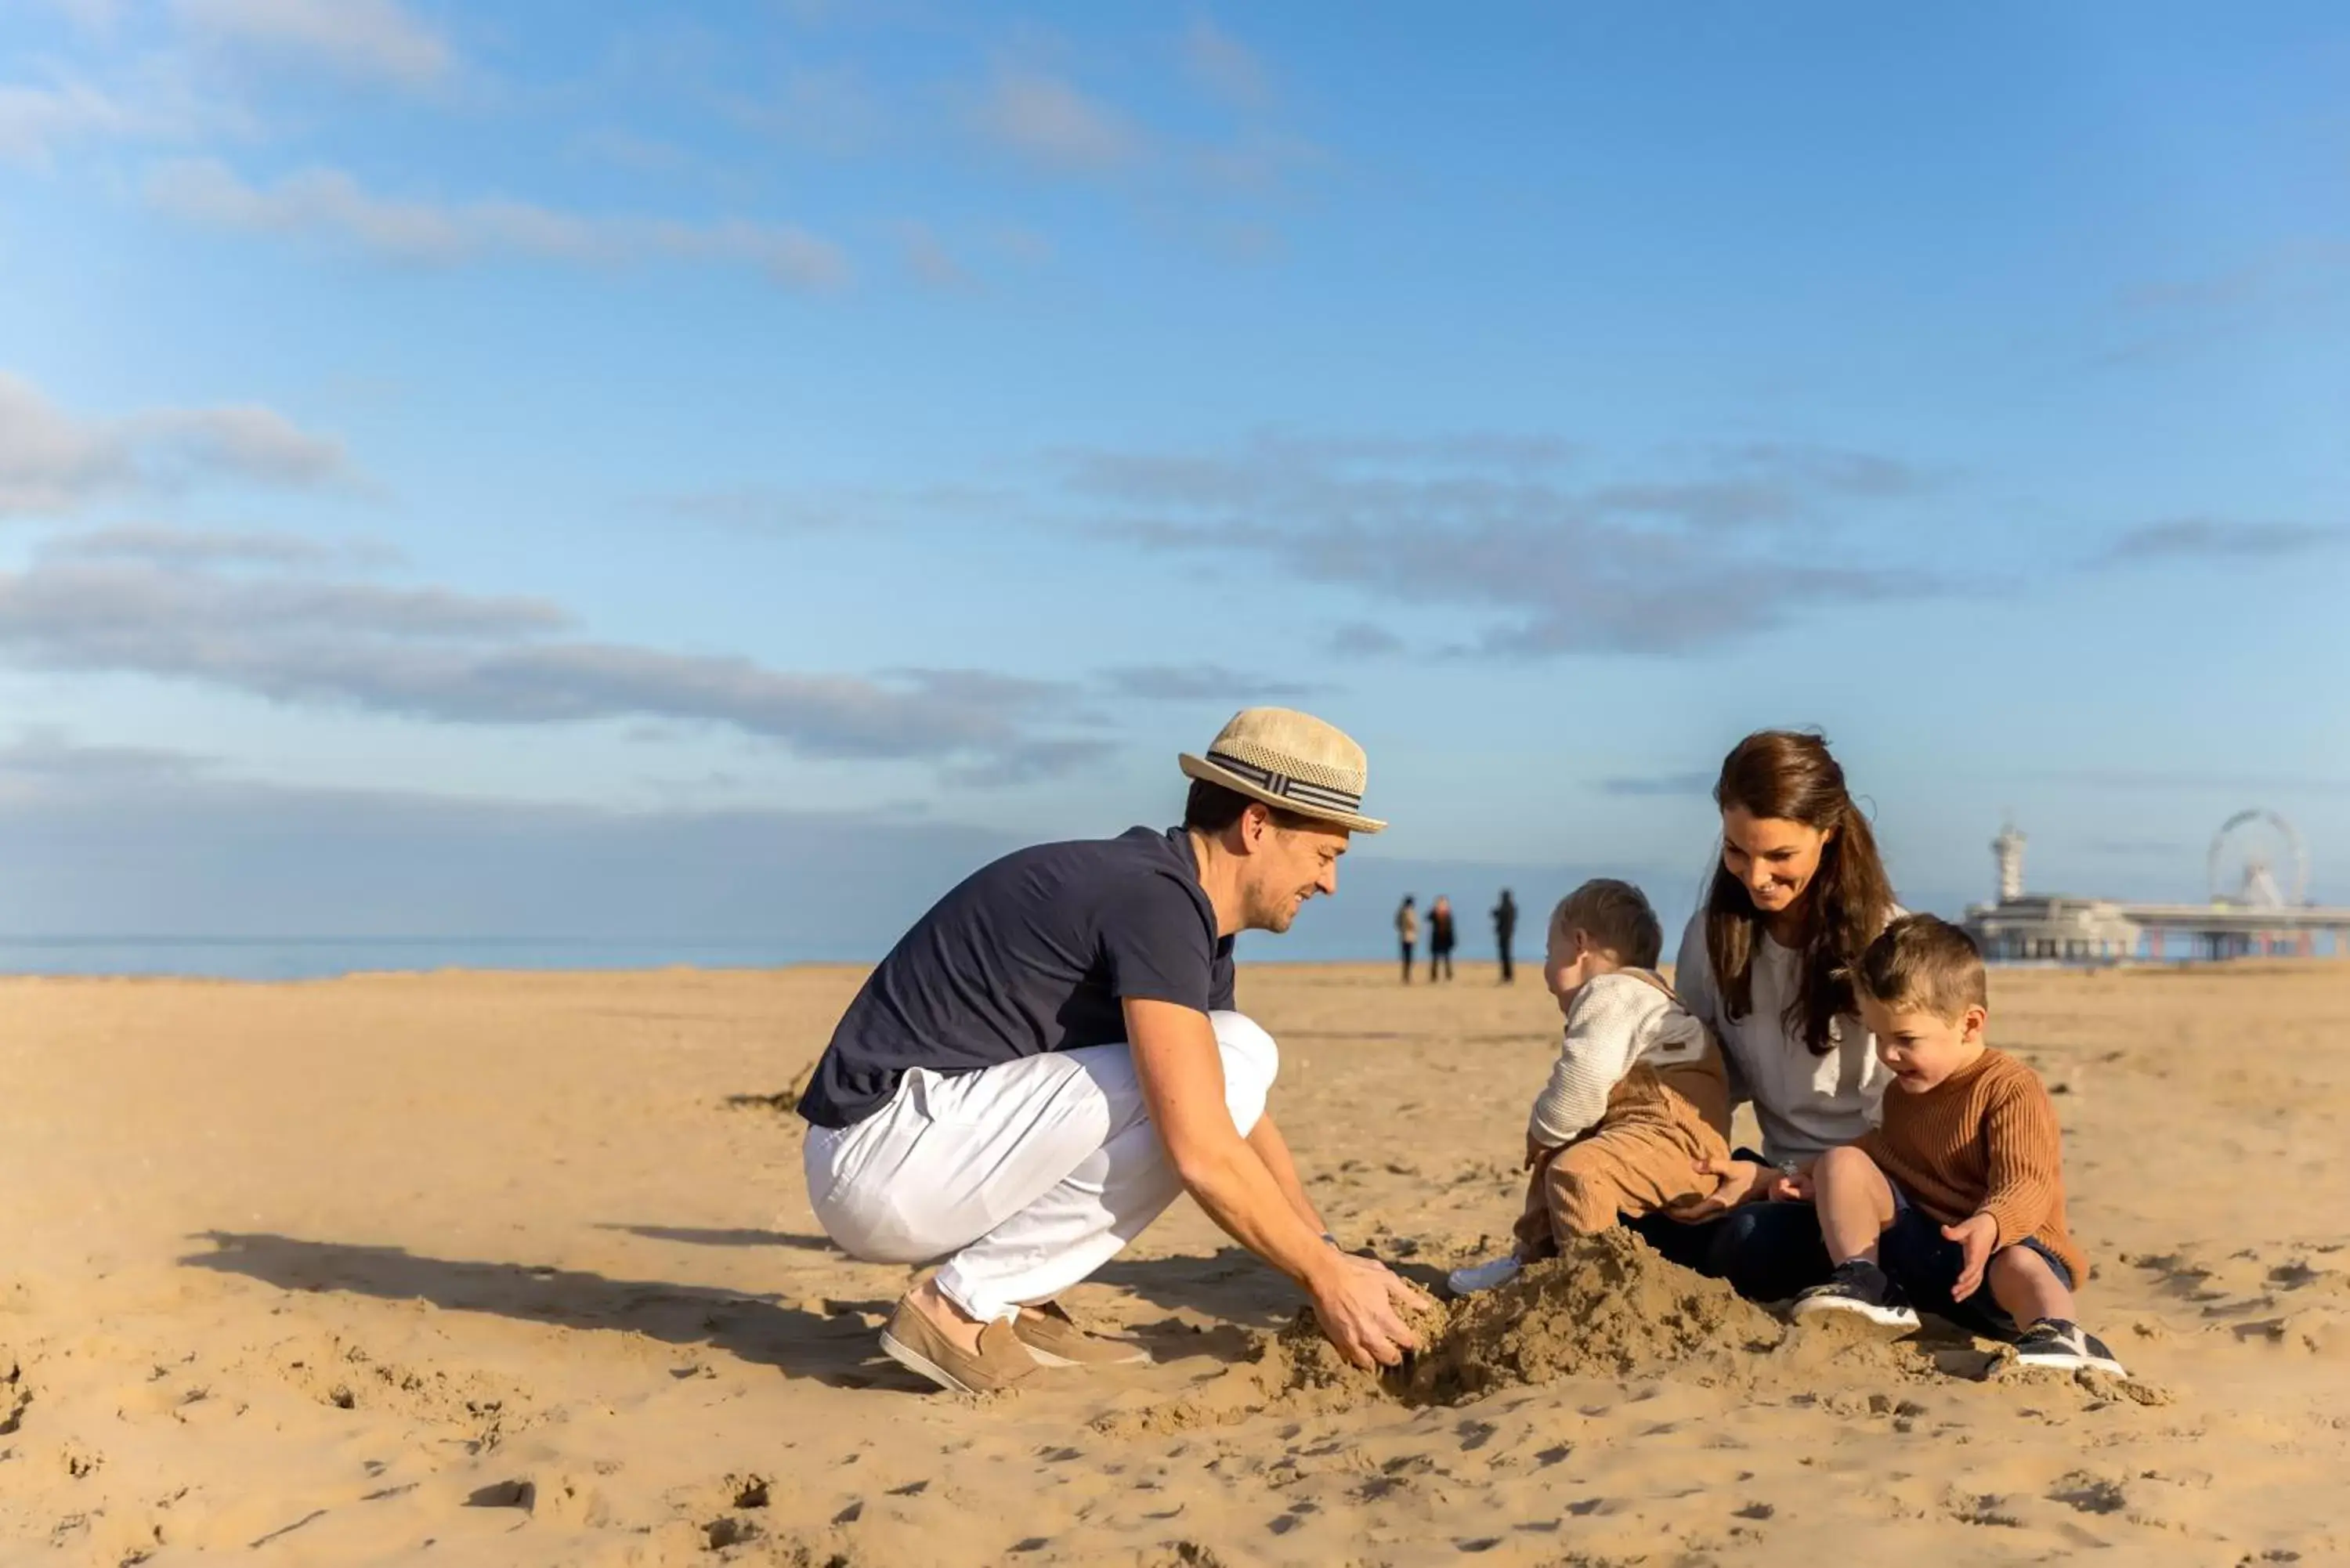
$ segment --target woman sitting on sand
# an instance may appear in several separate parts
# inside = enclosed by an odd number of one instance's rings
[[[1673,979],[1681,1003],[1719,1034],[1728,1064],[1732,1104],[1751,1098],[1762,1130],[1764,1152],[1700,1163],[1700,1172],[1721,1179],[1714,1195],[1634,1222],[1634,1229],[1667,1256],[1762,1301],[1783,1300],[1828,1279],[1832,1270],[1811,1204],[1773,1199],[1790,1170],[1869,1129],[1889,1078],[1856,1014],[1849,971],[1887,923],[1899,914],[1868,823],[1857,808],[1825,742],[1815,735],[1766,730],[1746,737],[1726,757],[1713,794],[1721,819],[1721,853],[1705,902],[1687,926]]]

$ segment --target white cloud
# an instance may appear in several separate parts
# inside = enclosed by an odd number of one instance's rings
[[[1265,197],[1278,194],[1295,182],[1326,168],[1331,159],[1321,147],[1300,138],[1251,129],[1227,143],[1201,148],[1189,158],[1189,166],[1210,189],[1233,195]]]
[[[13,377],[0,376],[0,515],[70,510],[96,492],[126,484],[135,476],[135,461],[117,436],[99,426],[77,421],[47,402],[31,384]]]
[[[1314,684],[1280,680],[1256,672],[1238,670],[1212,662],[1196,662],[1188,664],[1118,666],[1102,671],[1100,680],[1113,695],[1139,701],[1257,702],[1295,701],[1309,698],[1324,689]]]
[[[1061,78],[1034,70],[999,68],[975,116],[978,130],[1003,147],[1033,162],[1063,171],[1100,171],[1131,161],[1140,150],[1140,137],[1120,114]]]
[[[346,461],[340,443],[308,434],[273,409],[250,405],[187,410],[161,410],[136,416],[123,425],[123,432],[133,445],[144,451],[150,472],[168,474],[203,471],[235,473],[283,484],[318,484],[342,473]]]
[[[341,708],[454,723],[517,726],[648,719],[723,725],[816,758],[931,761],[959,778],[1001,784],[1067,772],[1099,759],[1111,743],[1076,724],[1074,687],[970,670],[900,670],[876,676],[778,670],[742,657],[688,653],[583,639],[566,610],[543,599],[321,576],[300,557],[271,563],[247,542],[241,547],[181,552],[175,559],[151,548],[42,555],[22,571],[0,572],[0,658],[23,669],[135,675],[208,685],[292,706]]]
[[[926,224],[910,222],[898,225],[902,258],[909,273],[923,286],[945,292],[958,292],[974,287],[978,280],[971,274]]]
[[[62,81],[45,86],[0,84],[0,162],[46,169],[60,146],[78,141],[138,134],[151,127],[149,119],[109,94],[80,81]]]
[[[42,0],[47,8],[59,14],[76,27],[87,33],[101,36],[110,35],[120,19],[122,7],[120,0]]]
[[[54,65],[17,81],[0,80],[0,163],[46,171],[72,148],[100,142],[184,143],[213,135],[251,136],[256,126],[248,107],[187,70],[187,61],[167,52],[141,57],[95,75]]]
[[[57,668],[116,668],[219,680],[286,693],[341,687],[352,671],[335,657],[305,673],[300,653],[528,638],[563,629],[570,618],[541,598],[473,596],[442,587],[407,587],[286,575],[255,576],[129,559],[87,561],[45,558],[18,574],[0,574],[0,640],[32,662]]]
[[[612,264],[671,259],[750,266],[787,286],[813,289],[838,287],[849,280],[848,262],[839,247],[798,227],[728,218],[711,223],[577,214],[527,202],[496,199],[453,202],[386,197],[370,192],[345,171],[316,167],[257,186],[214,160],[179,160],[151,170],[145,193],[152,207],[184,221],[213,228],[328,241],[390,260],[442,265],[506,256],[577,263]]]
[[[332,234],[371,253],[411,261],[454,261],[509,226],[510,219],[476,212],[472,234],[457,210],[427,202],[390,200],[368,193],[348,173],[319,168],[287,176],[266,189],[251,185],[216,160],[185,160],[161,164],[150,172],[145,192],[151,204],[173,216],[212,227],[255,232]],[[536,235],[543,244],[553,236],[543,228]]]
[[[613,127],[584,133],[576,143],[578,151],[614,167],[635,173],[650,175],[675,175],[691,169],[694,160],[677,145]]]
[[[39,553],[44,561],[133,561],[163,567],[188,569],[235,565],[284,567],[344,563],[356,566],[390,565],[399,561],[399,553],[377,542],[334,544],[286,533],[174,528],[143,524],[130,524],[57,535],[43,542]]]
[[[314,485],[349,476],[349,466],[340,442],[302,430],[279,412],[255,405],[153,410],[114,420],[79,418],[58,408],[28,381],[0,371],[0,515],[62,514],[107,494],[172,492],[205,480],[238,480],[285,486]]]
[[[1071,497],[1102,533],[1154,550],[1270,558],[1297,578],[1348,588],[1391,606],[1456,606],[1472,612],[1471,650],[1515,657],[1594,651],[1678,654],[1724,646],[1830,605],[1925,597],[1978,587],[1977,577],[1875,558],[1858,527],[1890,504],[1930,495],[1935,476],[1897,458],[1840,449],[1752,444],[1707,450],[1692,466],[1654,479],[1570,483],[1574,452],[1564,442],[1496,431],[1445,438],[1315,441],[1273,433],[1225,452],[1077,452],[1060,454]]]
[[[1051,263],[1055,254],[1052,241],[1036,231],[1016,225],[1000,225],[986,237],[989,247],[1000,256],[1026,266],[1040,266]]]
[[[2246,521],[2202,516],[2188,516],[2137,525],[2118,535],[2090,564],[2093,568],[2123,566],[2169,559],[2208,560],[2283,558],[2350,545],[2350,528],[2286,522]]]
[[[1259,57],[1202,15],[1193,20],[1183,39],[1182,53],[1187,71],[1204,90],[1237,107],[1253,109],[1265,108],[1273,98],[1269,76]]]
[[[2221,310],[2244,307],[2290,297],[2350,268],[2350,242],[2304,238],[2278,244],[2235,268],[2198,277],[2148,285],[2134,290],[2126,298],[2130,306],[2141,311]]]
[[[109,42],[117,36],[126,7],[124,0],[17,0],[16,9],[48,11],[82,36],[99,42]],[[0,5],[0,12],[8,8]]]
[[[731,100],[727,111],[743,126],[828,155],[849,156],[869,151],[884,138],[889,121],[879,100],[860,75],[844,68],[797,68],[785,71],[762,98]]]
[[[710,490],[656,497],[652,504],[661,511],[691,522],[755,532],[793,535],[830,530],[873,522],[870,498],[808,494],[758,485],[743,485],[723,490]]]
[[[1340,625],[1333,630],[1326,644],[1328,651],[1340,658],[1349,659],[1388,657],[1404,651],[1407,646],[1403,639],[1388,628],[1369,622],[1353,621]]]
[[[455,53],[444,36],[394,0],[172,0],[172,9],[184,26],[202,36],[295,63],[319,65],[339,73],[411,88],[427,87],[447,77],[455,64]]]

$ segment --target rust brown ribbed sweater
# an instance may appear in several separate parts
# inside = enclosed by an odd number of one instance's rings
[[[1909,1094],[1895,1085],[1885,1092],[1881,1127],[1858,1139],[1859,1147],[1925,1212],[1945,1224],[1955,1224],[1978,1212],[1989,1212],[1997,1222],[2000,1249],[2035,1238],[2064,1262],[2076,1287],[2085,1282],[2088,1262],[2068,1233],[2064,1212],[2060,1130],[2053,1104],[2036,1073],[2010,1055],[1987,1048],[1977,1061],[1924,1094]]]

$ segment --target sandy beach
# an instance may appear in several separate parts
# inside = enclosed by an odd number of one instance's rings
[[[2106,1549],[2117,1563],[2219,1565],[2350,1561],[2338,1498],[2350,1446],[2350,965],[1995,975],[1991,1038],[2043,1073],[2064,1120],[2074,1231],[2095,1260],[2083,1314],[2132,1369],[2127,1384],[2015,1370],[1988,1343],[1942,1336],[1894,1345],[1786,1333],[1636,1250],[1586,1259],[1554,1286],[1589,1330],[1503,1346],[1395,1389],[1331,1376],[1275,1334],[1299,1304],[1287,1283],[1232,1247],[1188,1201],[1071,1303],[1083,1316],[1146,1339],[1156,1366],[1042,1380],[986,1402],[925,1394],[874,1353],[874,1330],[909,1275],[831,1251],[804,1201],[797,1119],[768,1104],[817,1054],[858,972],[378,976],[298,985],[22,980],[1,984],[0,1558],[88,1563],[811,1563],[1811,1564],[1824,1560],[2024,1563]],[[1539,985],[1466,964],[1453,987],[1398,989],[1385,967],[1243,969],[1240,1000],[1283,1044],[1274,1107],[1336,1228],[1422,1278],[1493,1248],[1513,1212],[1523,1109],[1552,1052],[1557,1015]]]

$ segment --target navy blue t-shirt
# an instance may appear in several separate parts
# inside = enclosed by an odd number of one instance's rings
[[[947,1074],[976,1070],[1019,1058],[1126,1040],[1122,999],[1163,1001],[1207,1012],[1233,1006],[1232,940],[1220,937],[1186,831],[1136,827],[1114,839],[1058,843],[1017,851],[975,872],[922,917],[872,973],[837,1025],[797,1109],[812,1125],[837,1128],[853,1125],[888,1103],[910,1067]]]

